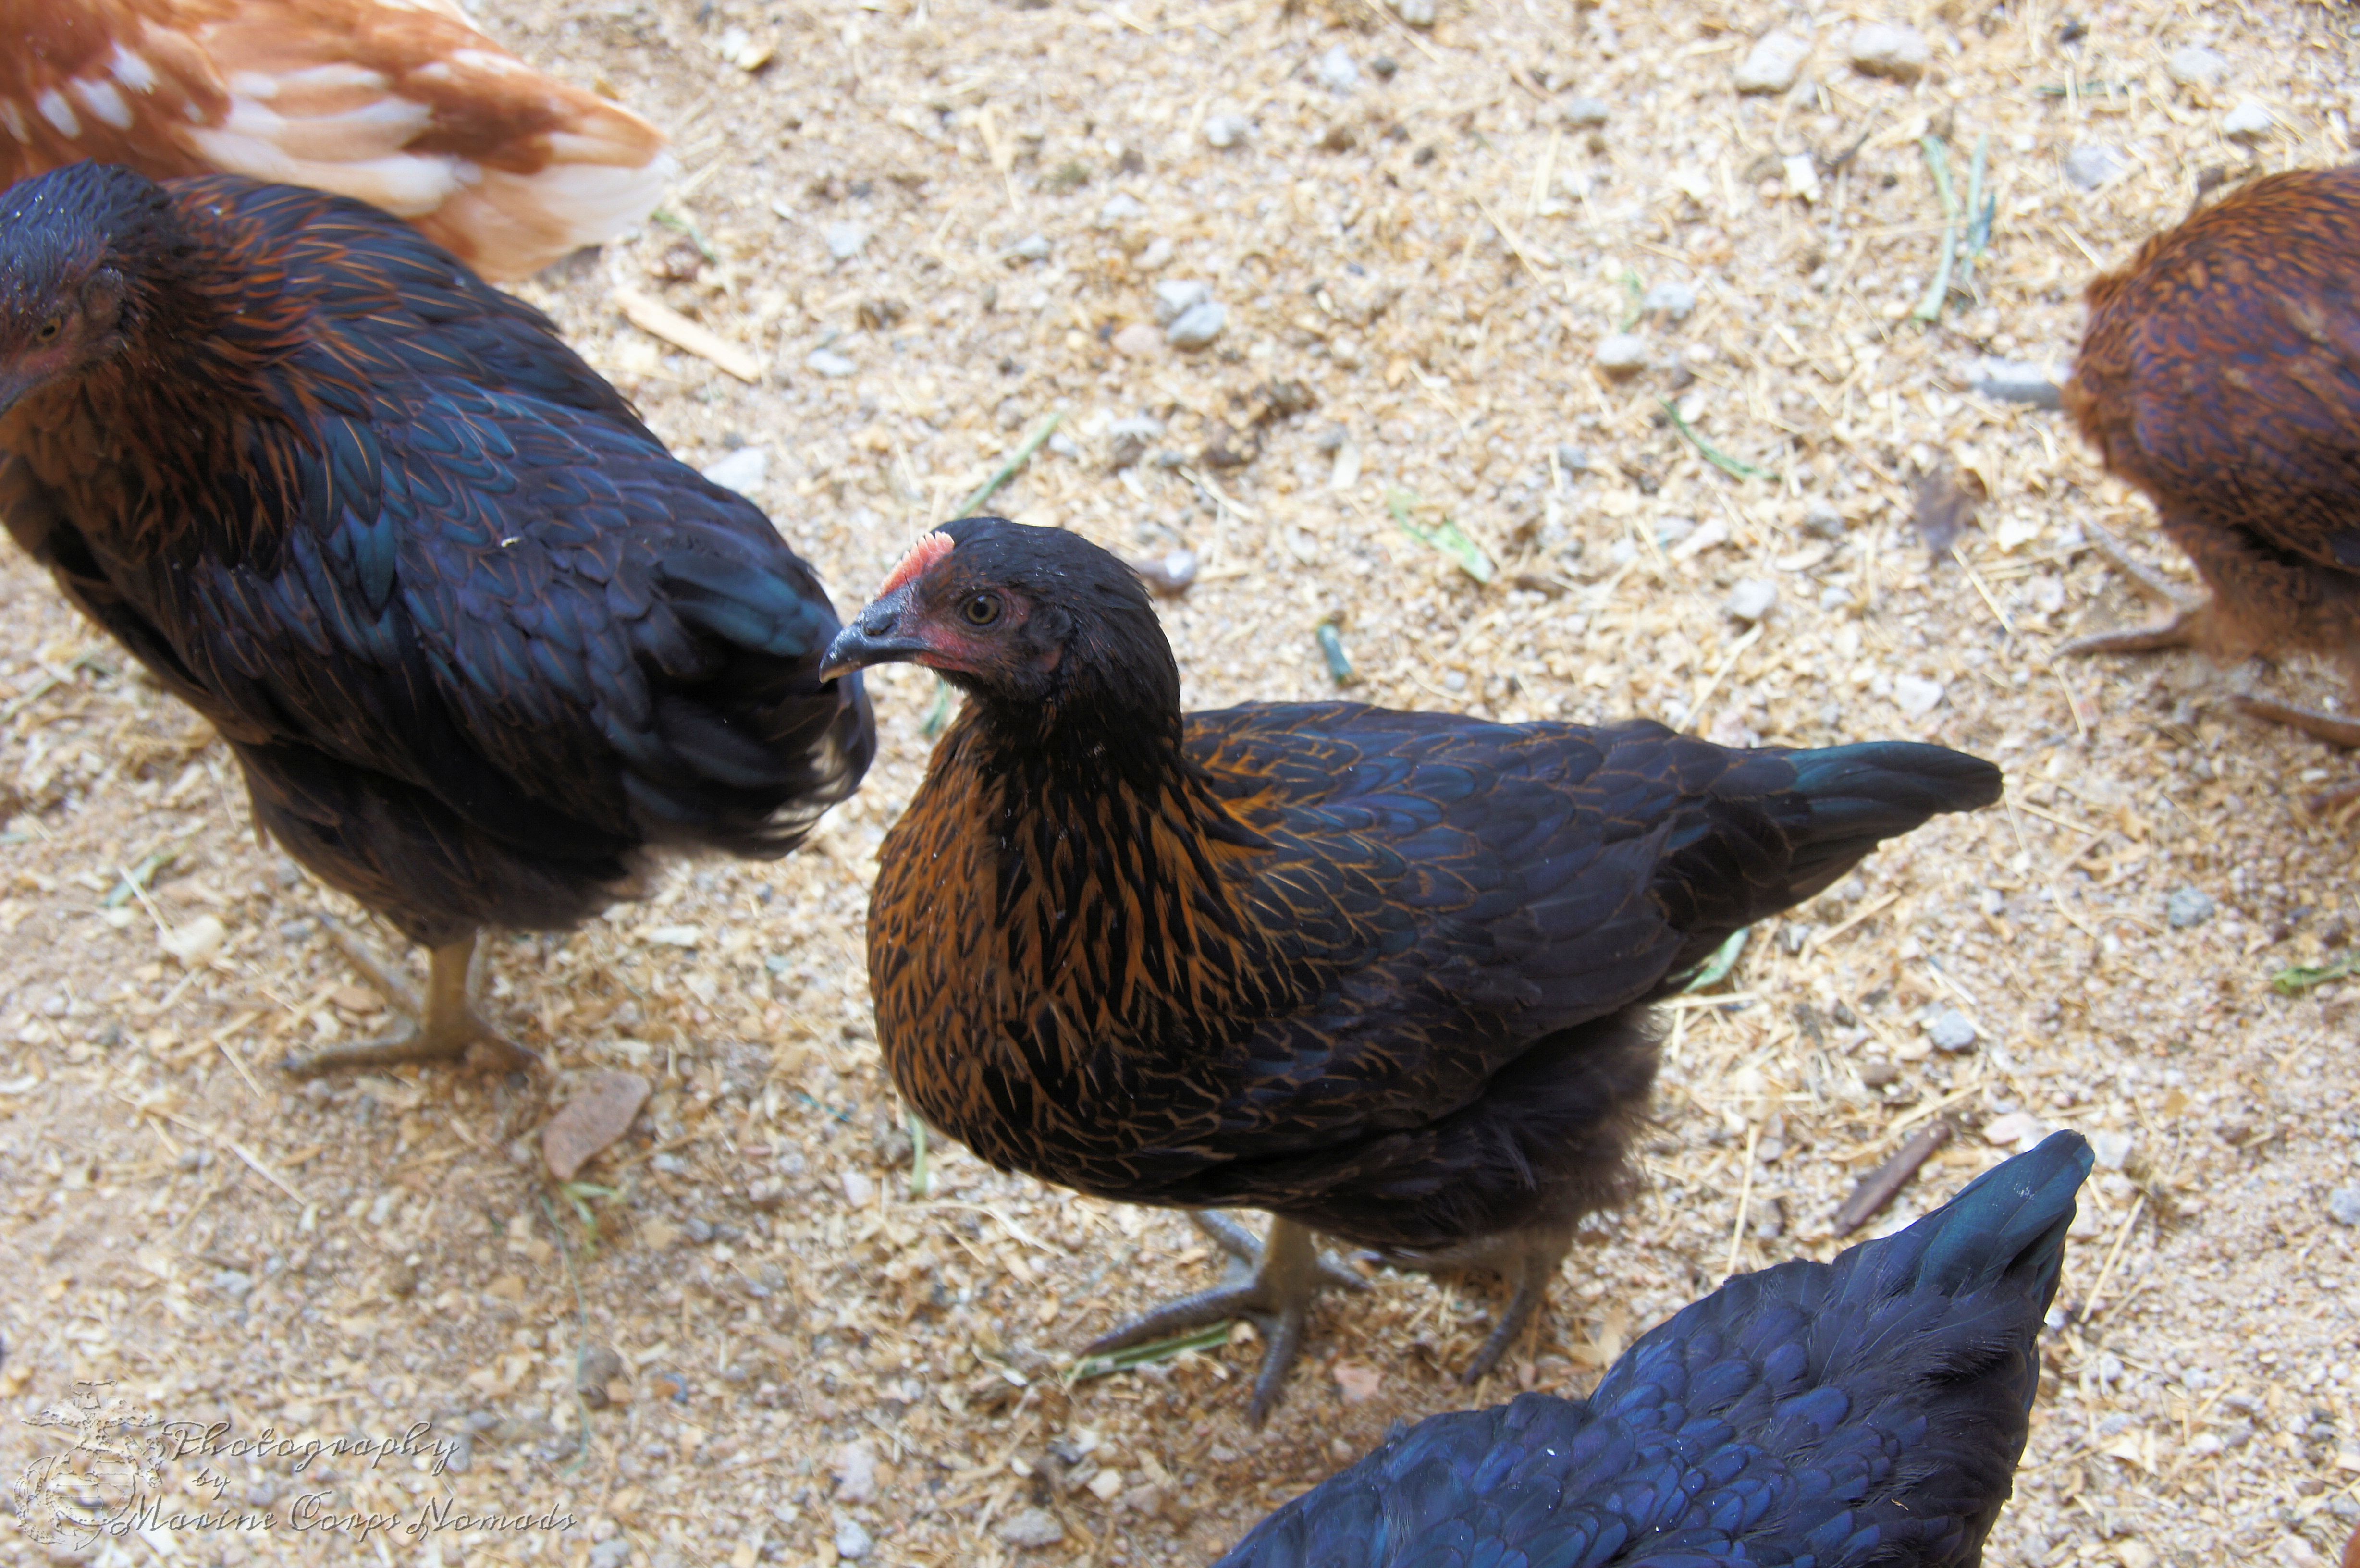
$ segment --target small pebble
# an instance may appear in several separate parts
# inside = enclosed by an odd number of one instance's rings
[[[551,1175],[558,1181],[571,1181],[585,1163],[625,1135],[652,1091],[648,1080],[635,1073],[610,1071],[598,1073],[586,1080],[579,1093],[554,1115],[541,1135],[543,1158]]]
[[[1905,82],[1914,81],[1924,73],[1932,58],[1928,37],[1913,27],[1873,22],[1854,28],[1849,42],[1849,56],[1853,69],[1864,74]]]
[[[1208,116],[1204,126],[1204,134],[1208,144],[1218,149],[1226,149],[1240,145],[1250,137],[1253,128],[1252,122],[1243,115],[1233,114],[1218,114]]]
[[[1673,321],[1684,321],[1695,310],[1698,294],[1692,285],[1675,281],[1665,281],[1649,288],[1643,299],[1641,308],[1644,313],[1662,316]]]
[[[1845,523],[1841,511],[1825,498],[1815,498],[1806,506],[1803,525],[1811,532],[1828,539],[1841,539],[1845,534]]]
[[[1767,615],[1777,601],[1778,592],[1775,583],[1758,579],[1748,579],[1738,582],[1723,604],[1731,615],[1750,625],[1760,621]]]
[[[1018,1512],[998,1525],[992,1533],[1003,1543],[1022,1549],[1041,1548],[1056,1544],[1065,1539],[1065,1529],[1053,1514],[1040,1508],[1028,1508]]]
[[[2033,1143],[2047,1136],[2049,1129],[2041,1120],[2028,1112],[2018,1110],[1997,1117],[1984,1127],[1983,1136],[1992,1146],[2004,1147]]]
[[[2081,144],[2070,150],[2064,161],[2064,171],[2069,181],[2084,191],[2095,191],[2120,177],[2130,166],[2128,158],[2119,148],[2104,144]]]
[[[2172,81],[2182,86],[2210,89],[2217,87],[2228,71],[2230,63],[2226,58],[2214,50],[2200,45],[2189,45],[2176,50],[2166,60],[2166,71]]]
[[[1979,1039],[1978,1029],[1961,1010],[1947,1007],[1936,1013],[1928,1024],[1927,1032],[1933,1044],[1940,1051],[1956,1053],[1972,1050]]]
[[[2251,99],[2243,99],[2222,120],[2222,132],[2230,139],[2250,144],[2267,138],[2274,127],[2273,116],[2262,105]]]
[[[1164,332],[1156,327],[1146,322],[1136,321],[1128,324],[1118,331],[1110,341],[1116,352],[1129,358],[1146,358],[1161,354],[1168,347]]]
[[[1043,261],[1050,256],[1052,249],[1051,243],[1044,234],[1036,232],[1017,242],[1004,253],[1008,257],[1028,261]]]
[[[1604,126],[1611,118],[1611,108],[1603,100],[1587,96],[1574,96],[1563,100],[1559,105],[1559,116],[1567,126],[1581,129],[1597,129]]]
[[[832,257],[839,262],[852,259],[864,249],[870,236],[867,229],[856,223],[842,223],[828,225],[825,232],[825,242]]]
[[[1696,531],[1698,525],[1693,518],[1676,515],[1666,517],[1658,521],[1655,531],[1659,547],[1668,550],[1684,540]]]
[[[1413,27],[1428,28],[1434,26],[1436,19],[1436,0],[1392,0],[1393,9],[1403,22]]]
[[[1586,450],[1573,443],[1559,443],[1556,449],[1556,455],[1560,471],[1569,475],[1585,474],[1590,471],[1591,460]]]
[[[1894,1062],[1883,1057],[1872,1057],[1864,1060],[1860,1068],[1860,1075],[1864,1085],[1871,1089],[1883,1088],[1898,1081],[1901,1076],[1899,1067]]]
[[[852,360],[831,350],[820,349],[812,352],[805,360],[809,369],[821,376],[832,378],[842,378],[857,374],[858,366]]]
[[[1644,366],[1647,360],[1647,345],[1644,339],[1633,333],[1613,333],[1601,340],[1593,352],[1593,360],[1599,369],[1610,376],[1619,377],[1630,376]]]
[[[591,1546],[588,1557],[589,1568],[622,1568],[630,1562],[632,1545],[628,1538],[618,1535]]]
[[[865,1559],[874,1548],[874,1541],[869,1532],[856,1519],[839,1515],[835,1528],[834,1541],[837,1555],[841,1560],[856,1562]]]
[[[2202,925],[2212,920],[2217,911],[2215,900],[2202,890],[2191,886],[2184,886],[2174,890],[2168,896],[2166,909],[2168,922],[2173,929],[2189,929]]]
[[[1153,272],[1169,264],[1176,251],[1172,240],[1159,235],[1146,246],[1134,260],[1136,269],[1142,272]]]
[[[1812,47],[1809,41],[1782,28],[1763,35],[1736,69],[1733,82],[1739,93],[1780,93],[1792,88]]]
[[[2330,1216],[2338,1223],[2347,1226],[2360,1225],[2360,1185],[2346,1185],[2334,1189],[2330,1194],[2327,1204]]]
[[[1057,455],[1077,460],[1081,454],[1079,447],[1072,439],[1061,430],[1052,434],[1045,443],[1049,451]]]
[[[1205,300],[1190,307],[1171,321],[1165,330],[1166,339],[1173,347],[1184,350],[1200,349],[1208,345],[1219,336],[1227,323],[1227,308],[1216,301]]]
[[[769,452],[764,447],[746,446],[729,453],[702,471],[705,477],[713,483],[752,499],[766,485],[769,462]]]
[[[1118,191],[1102,204],[1098,216],[1101,224],[1111,225],[1128,220],[1145,216],[1150,212],[1145,203],[1126,192]]]
[[[1390,55],[1379,54],[1369,62],[1369,70],[1382,81],[1390,82],[1399,70],[1399,63]]]
[[[1351,55],[1341,44],[1337,44],[1322,55],[1316,63],[1315,72],[1319,82],[1332,91],[1340,94],[1351,93],[1360,85],[1360,72]]]
[[[2124,1169],[2135,1143],[2133,1134],[2114,1130],[2099,1130],[2089,1135],[2095,1161],[2100,1168],[2112,1171],[2118,1171]]]
[[[1939,704],[1944,695],[1944,687],[1940,682],[1909,675],[1896,675],[1892,679],[1893,699],[1905,713],[1911,718],[1923,717]]]
[[[1210,287],[1202,281],[1174,279],[1156,284],[1156,319],[1159,324],[1168,325],[1190,309],[1210,300]]]

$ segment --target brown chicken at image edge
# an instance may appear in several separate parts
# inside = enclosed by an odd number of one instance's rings
[[[2118,539],[2091,520],[2082,527],[2140,593],[2167,612],[2150,626],[2081,637],[2068,652],[2143,652],[2190,646],[2223,661],[2306,651],[2333,659],[2360,693],[2360,167],[2292,171],[2256,180],[2147,241],[2127,267],[2091,283],[2089,324],[2062,401],[2111,471],[2141,488],[2155,504],[2164,534],[2187,555],[2211,594],[2194,600],[2133,559]],[[2238,706],[2344,747],[2360,746],[2360,719],[2242,694]],[[2321,797],[2322,806],[2360,792],[2355,786]]]

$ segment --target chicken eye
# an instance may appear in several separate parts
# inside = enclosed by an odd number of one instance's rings
[[[45,343],[54,341],[61,334],[63,324],[62,318],[54,316],[43,321],[36,334],[37,341]]]
[[[991,626],[1000,618],[1002,612],[1002,603],[997,594],[986,593],[973,595],[961,607],[962,616],[969,625],[979,627]]]

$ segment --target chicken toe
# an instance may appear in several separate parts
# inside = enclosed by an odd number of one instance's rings
[[[1265,1424],[1302,1345],[1310,1303],[1320,1290],[1350,1282],[1349,1288],[1366,1290],[1366,1283],[1338,1262],[1321,1257],[1308,1228],[1274,1216],[1267,1243],[1257,1247],[1238,1223],[1218,1215],[1191,1214],[1208,1236],[1247,1266],[1245,1278],[1181,1298],[1132,1319],[1086,1346],[1084,1355],[1100,1355],[1240,1317],[1253,1322],[1267,1344],[1249,1403],[1248,1422],[1257,1429]]]
[[[2200,630],[2210,610],[2210,599],[2186,591],[2135,558],[2117,536],[2092,521],[2082,525],[2088,538],[2140,595],[2166,610],[2164,615],[2144,626],[2089,635],[2067,643],[2062,651],[2069,655],[2151,652],[2199,645]]]
[[[340,925],[331,925],[332,935],[348,957],[386,996],[391,1007],[410,1016],[402,1027],[379,1039],[291,1055],[281,1063],[282,1070],[296,1077],[306,1078],[350,1069],[427,1062],[459,1062],[476,1071],[511,1071],[533,1065],[539,1059],[500,1034],[475,1011],[474,991],[475,935],[431,951],[429,986],[424,997],[393,967]]]

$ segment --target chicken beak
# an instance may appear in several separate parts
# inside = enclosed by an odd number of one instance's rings
[[[0,365],[0,419],[5,419],[18,403],[43,385],[49,377],[39,372]]]
[[[899,630],[908,610],[909,589],[903,588],[871,604],[833,640],[825,656],[819,676],[825,681],[881,663],[911,659],[929,650],[925,640]]]

